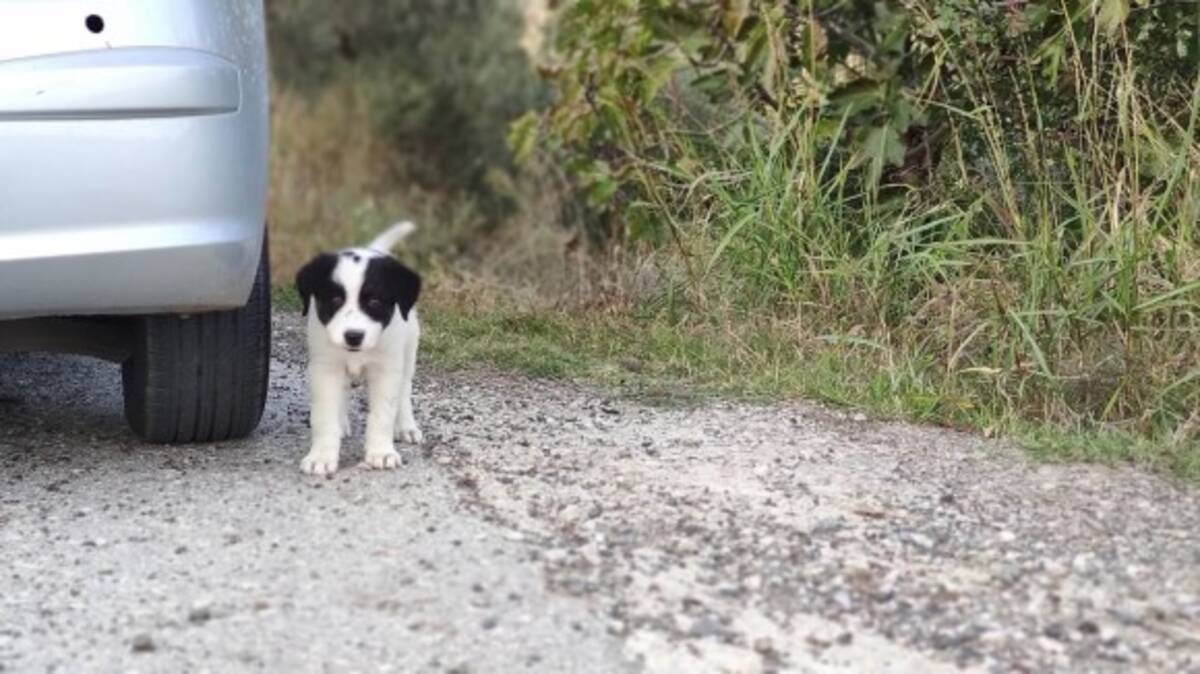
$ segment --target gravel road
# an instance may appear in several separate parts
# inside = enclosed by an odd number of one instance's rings
[[[724,402],[666,409],[608,395],[591,387],[485,373],[420,372],[415,405],[427,442],[405,450],[405,466],[392,473],[360,468],[362,408],[340,472],[331,480],[303,476],[297,468],[307,443],[301,326],[293,317],[278,317],[271,397],[261,430],[247,442],[177,448],[141,446],[121,419],[118,369],[83,358],[0,355],[0,671],[589,672],[1200,672],[1200,493],[1132,470],[1032,464],[1009,447],[960,434],[875,421],[797,402],[764,406]]]

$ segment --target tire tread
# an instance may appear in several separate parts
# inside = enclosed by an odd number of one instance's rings
[[[270,292],[268,248],[265,241],[252,292],[247,305],[237,309],[189,316],[150,316],[139,319],[134,354],[122,367],[127,422],[136,433],[150,442],[176,444],[223,441],[248,436],[260,422],[267,394],[270,358]]]

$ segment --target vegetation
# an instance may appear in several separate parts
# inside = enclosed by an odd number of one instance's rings
[[[277,270],[292,269],[314,249],[369,239],[373,232],[399,218],[410,217],[427,224],[426,245],[448,253],[460,253],[466,242],[490,231],[525,202],[505,140],[509,122],[545,101],[547,93],[517,41],[525,27],[515,0],[394,0],[363,2],[330,2],[326,0],[267,0],[274,91],[272,200]],[[277,281],[291,276],[280,271]]]
[[[477,131],[473,170],[432,162],[413,172],[410,163],[449,146],[422,126],[453,118],[443,113],[411,122],[406,133],[386,133],[396,99],[434,71],[389,77],[393,53],[381,50],[377,69],[354,62],[285,82],[277,101],[277,195],[290,188],[330,206],[323,217],[351,214],[363,229],[420,208],[447,226],[424,246],[441,273],[429,352],[446,363],[488,362],[547,375],[588,376],[649,391],[677,391],[677,385],[754,395],[805,395],[916,419],[1013,434],[1047,456],[1134,461],[1200,477],[1200,238],[1200,14],[1193,3],[1137,0],[1006,0],[761,1],[575,0],[561,4],[552,48],[539,62],[551,96],[534,84],[525,55],[512,50],[519,28],[514,7],[498,0],[455,15],[456,3],[398,1],[366,4],[343,22],[389,32],[390,5],[425,9],[456,36],[455,20],[513,57],[484,83],[454,78],[461,106]],[[317,220],[285,216],[293,233],[317,228]],[[349,233],[321,223],[322,236],[343,243]],[[519,166],[494,142],[506,131]],[[297,176],[320,164],[330,173],[319,181]],[[481,40],[463,49],[466,62],[485,49]],[[503,252],[510,263],[480,270]],[[305,5],[304,0],[274,0],[274,7]],[[453,55],[461,40],[438,46]],[[508,77],[521,86],[489,86]],[[588,235],[578,249],[572,231]]]

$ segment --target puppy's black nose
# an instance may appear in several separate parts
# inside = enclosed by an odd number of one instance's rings
[[[353,330],[349,330],[344,333],[344,339],[348,347],[356,348],[362,345],[365,334],[363,331]]]

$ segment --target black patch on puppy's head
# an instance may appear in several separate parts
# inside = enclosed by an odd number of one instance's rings
[[[402,318],[406,321],[420,294],[421,282],[419,275],[390,256],[371,258],[368,263],[359,297],[359,306],[371,319],[380,322],[386,329],[394,313],[394,306],[399,308]]]
[[[322,324],[327,324],[346,301],[345,289],[332,278],[338,260],[337,256],[330,254],[323,254],[316,257],[298,271],[296,277],[296,288],[302,300],[302,315],[308,315],[311,298],[316,298],[317,315]]]

